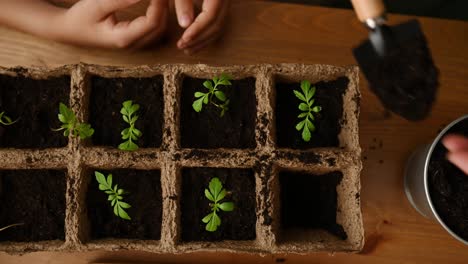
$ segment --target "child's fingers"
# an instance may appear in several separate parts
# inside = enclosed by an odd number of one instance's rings
[[[96,19],[100,19],[108,16],[113,13],[117,11],[131,6],[141,1],[142,0],[89,0],[86,2],[94,6],[92,7],[94,8],[90,8],[89,12],[93,12],[92,13]]]
[[[181,49],[190,49],[201,44],[205,43],[205,46],[209,42],[214,40],[220,36],[220,32],[221,31],[216,28],[210,28],[210,29],[204,32],[198,37],[194,40],[188,43],[184,43],[180,41],[178,43],[178,47]]]
[[[194,8],[193,1],[191,0],[175,0],[175,6],[178,22],[181,27],[186,28],[193,22],[194,16]]]
[[[192,54],[196,53],[212,42],[213,42],[219,38],[220,34],[218,33],[217,35],[211,36],[212,37],[208,39],[203,42],[199,43],[198,44],[185,49],[184,48],[184,53],[188,55],[192,55]]]
[[[131,50],[138,50],[149,46],[159,40],[163,35],[164,31],[162,30],[158,30],[150,32],[148,35],[147,35],[140,39],[134,42],[130,47]]]
[[[442,141],[442,142],[447,149],[451,152],[456,152],[464,150],[468,151],[468,138],[465,137],[460,135],[455,134],[451,134],[446,136],[445,136]]]
[[[220,11],[215,22],[213,23],[193,39],[189,42],[184,42],[183,40],[179,40],[177,44],[180,49],[189,49],[195,46],[200,46],[201,43],[206,43],[204,46],[209,42],[214,40],[221,35],[220,33],[225,23],[225,15],[226,17],[228,10],[228,6],[224,6]],[[216,36],[215,38],[213,37]]]
[[[163,15],[162,19],[160,23],[157,28],[153,30],[141,39],[136,41],[131,47],[132,50],[135,50],[147,47],[162,37],[167,26],[168,12],[166,11]]]
[[[165,17],[164,14],[167,10],[167,0],[152,0],[148,8],[146,16],[142,16],[137,18],[130,22],[128,21],[123,21],[118,23],[111,29],[114,37],[115,45],[119,48],[124,48],[128,47],[138,40],[144,37],[153,31],[161,31],[164,24],[163,18]]]
[[[464,152],[449,152],[447,155],[447,159],[459,168],[466,174],[468,175],[468,151]]]
[[[188,28],[184,33],[181,39],[183,43],[188,43],[197,37],[197,36],[214,22],[215,22],[219,14],[219,12],[225,3],[224,1],[229,1],[227,0],[204,0],[202,7],[202,12],[197,16],[195,20]]]

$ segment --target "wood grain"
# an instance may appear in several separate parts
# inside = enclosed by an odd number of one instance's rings
[[[365,249],[361,254],[351,255],[346,254],[268,255],[263,257],[248,255],[200,253],[181,255],[155,255],[139,252],[40,253],[34,253],[19,257],[0,254],[0,263],[61,263],[118,262],[191,263],[237,263],[242,262],[269,263],[281,262],[294,263],[468,263],[468,248],[454,239],[437,224],[422,217],[408,203],[403,190],[403,172],[406,160],[411,151],[421,144],[428,143],[445,124],[468,112],[468,23],[440,19],[420,18],[436,63],[440,70],[440,90],[437,102],[429,119],[418,123],[410,123],[385,111],[368,89],[365,81],[361,81],[362,101],[360,133],[364,159],[364,169],[362,173],[362,200],[366,237]],[[232,8],[230,21],[223,39],[197,55],[187,56],[176,49],[175,43],[181,32],[173,20],[167,43],[144,52],[113,51],[73,47],[40,39],[0,27],[0,66],[48,65],[53,66],[83,62],[112,65],[132,65],[162,63],[244,64],[259,63],[299,62],[311,64],[320,63],[339,65],[356,64],[350,50],[366,37],[366,32],[352,11],[265,2],[236,1]],[[390,14],[389,19],[396,24],[410,17]]]

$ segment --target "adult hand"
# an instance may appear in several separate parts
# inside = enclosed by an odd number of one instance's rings
[[[73,44],[91,46],[96,46],[106,48],[141,48],[152,43],[162,36],[167,26],[168,10],[168,0],[151,0],[147,9],[146,15],[138,17],[131,21],[118,21],[115,15],[117,11],[127,8],[141,1],[139,0],[81,0],[63,13],[58,20],[60,24],[57,39],[61,41]]]
[[[229,0],[175,0],[175,5],[178,21],[180,26],[186,29],[177,44],[178,48],[184,50],[185,53],[190,54],[195,53],[216,39],[221,35],[222,29],[225,23],[229,8],[230,2]],[[201,11],[195,18],[195,11],[194,4],[201,4]]]
[[[442,142],[448,150],[447,159],[462,170],[466,174],[468,175],[468,138],[459,135],[451,134],[453,135],[448,135],[443,138]]]

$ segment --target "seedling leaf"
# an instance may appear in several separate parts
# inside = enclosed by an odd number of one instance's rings
[[[20,119],[18,118],[17,120],[13,121],[12,120],[10,117],[5,114],[5,112],[0,112],[0,124],[5,125],[3,126],[8,126],[12,125],[18,121]]]
[[[214,179],[213,177],[209,184],[209,189],[212,195],[213,195],[214,201],[218,201],[217,199],[218,195],[222,188],[222,184],[220,180],[216,177]]]
[[[301,130],[302,130],[305,124],[306,120],[304,120],[300,122],[296,125],[296,130],[300,131]]]
[[[113,177],[112,179],[112,174],[109,174],[107,178],[107,182],[108,186],[112,186],[112,181]]]
[[[95,170],[95,175],[96,179],[99,184],[99,189],[107,194],[108,194],[108,200],[113,208],[114,214],[119,217],[126,220],[131,220],[130,216],[127,213],[124,209],[131,208],[131,205],[125,202],[121,201],[124,197],[122,195],[126,193],[123,189],[118,189],[118,185],[112,186],[113,179],[111,174],[108,175],[107,178],[101,173]]]
[[[210,222],[211,218],[212,218],[213,214],[209,213],[211,214],[206,215],[202,220],[203,223],[208,224],[206,223]]]
[[[311,85],[309,81],[307,80],[303,80],[301,83],[301,88],[304,95],[307,95]]]
[[[309,95],[307,100],[309,100],[314,96],[316,91],[316,87],[314,86],[312,87],[311,88],[309,92]]]
[[[315,127],[311,121],[307,121],[309,122],[306,122],[309,130],[312,132],[315,131]]]
[[[119,203],[121,207],[126,209],[131,208],[131,207],[132,206],[127,203],[123,202],[119,202]]]
[[[219,227],[221,224],[221,218],[216,214],[214,214],[212,218],[212,220],[216,226],[217,227]]]
[[[221,201],[225,197],[227,193],[225,189],[222,189],[219,194],[216,200],[217,201]]]
[[[118,205],[119,204],[115,204],[113,208],[114,214],[117,216],[119,216],[119,209]],[[115,203],[118,201],[114,199],[113,201],[115,201]]]
[[[228,109],[229,100],[226,95],[223,91],[219,90],[219,86],[222,85],[227,86],[232,84],[230,81],[231,77],[225,74],[220,74],[222,75],[218,77],[214,76],[212,80],[207,80],[203,82],[203,86],[209,91],[207,92],[196,91],[194,94],[195,99],[191,107],[197,112],[201,112],[204,104],[210,104],[221,110],[220,115],[222,118]]]
[[[119,217],[126,220],[131,220],[130,216],[129,216],[125,210],[120,207],[118,207]]]
[[[297,98],[302,101],[307,102],[307,101],[303,94],[302,94],[298,91],[294,90],[294,93]]]
[[[311,109],[311,110],[316,113],[320,112],[322,109],[320,106],[316,106]]]
[[[234,204],[231,202],[223,202],[225,203],[221,203],[219,206],[220,209],[226,212],[233,211],[234,209]]]
[[[135,124],[139,117],[136,113],[140,108],[139,104],[134,104],[132,100],[128,100],[123,102],[121,111],[122,117],[125,123],[129,124],[129,127],[124,129],[121,133],[123,140],[127,140],[117,146],[119,149],[127,151],[134,151],[139,148],[137,144],[133,141],[139,140],[137,139],[142,136],[142,132],[135,127]]]
[[[220,218],[214,213],[211,218],[209,222],[208,222],[206,226],[206,230],[210,232],[215,232],[219,226],[218,223],[220,223]]]
[[[213,85],[211,81],[208,80],[204,82],[203,85],[203,86],[211,91],[212,89],[213,91]]]
[[[13,224],[0,228],[0,232],[13,227],[18,226],[24,225],[24,223],[17,223]]]
[[[210,200],[211,201],[215,202],[215,200],[213,196],[208,189],[205,189],[205,194],[206,198]]]
[[[224,93],[221,91],[217,91],[216,90],[215,95],[220,101],[224,102],[226,101],[226,97]]]
[[[309,108],[307,104],[303,103],[300,103],[299,107],[298,108],[302,111],[308,111]]]
[[[304,141],[309,142],[311,138],[311,134],[309,129],[308,126],[304,126],[302,133],[302,137]]]
[[[60,102],[59,106],[59,110],[58,119],[62,123],[61,127],[57,129],[53,129],[53,131],[60,131],[64,130],[63,135],[66,137],[70,136],[74,137],[78,137],[82,139],[90,138],[94,134],[94,130],[90,124],[84,123],[80,123],[77,119],[74,112],[64,104]]]
[[[300,88],[301,86],[301,91],[297,90],[293,90],[296,97],[301,101],[298,106],[298,109],[302,111],[297,117],[302,120],[296,124],[296,130],[301,131],[302,138],[305,142],[309,142],[311,138],[311,132],[314,132],[316,129],[314,124],[311,122],[315,120],[313,113],[318,113],[323,109],[319,106],[314,106],[315,100],[313,97],[315,95],[316,89],[315,87],[311,87],[311,83],[306,80],[301,82]]]
[[[199,98],[205,95],[204,93],[200,92],[195,92],[194,96],[196,97],[194,98]]]
[[[104,175],[103,174],[99,172],[95,172],[95,176],[97,181],[98,181],[98,183],[105,185],[107,185],[107,182]]]
[[[205,229],[210,232],[215,232],[221,224],[221,219],[217,213],[220,210],[227,212],[234,210],[234,204],[231,202],[227,202],[219,203],[226,197],[228,193],[223,187],[221,181],[216,176],[210,180],[209,184],[208,189],[205,189],[205,195],[209,201],[214,203],[210,203],[211,212],[202,219],[202,222],[206,224]]]
[[[203,101],[205,97],[203,97],[199,99],[194,101],[193,106],[192,104],[193,109],[197,112],[200,112],[202,109],[203,105]]]

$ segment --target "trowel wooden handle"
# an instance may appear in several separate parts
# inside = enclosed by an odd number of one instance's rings
[[[385,7],[383,1],[384,0],[351,0],[353,6],[358,18],[361,22],[365,22],[368,19],[372,19],[380,17],[384,15],[385,11]]]

